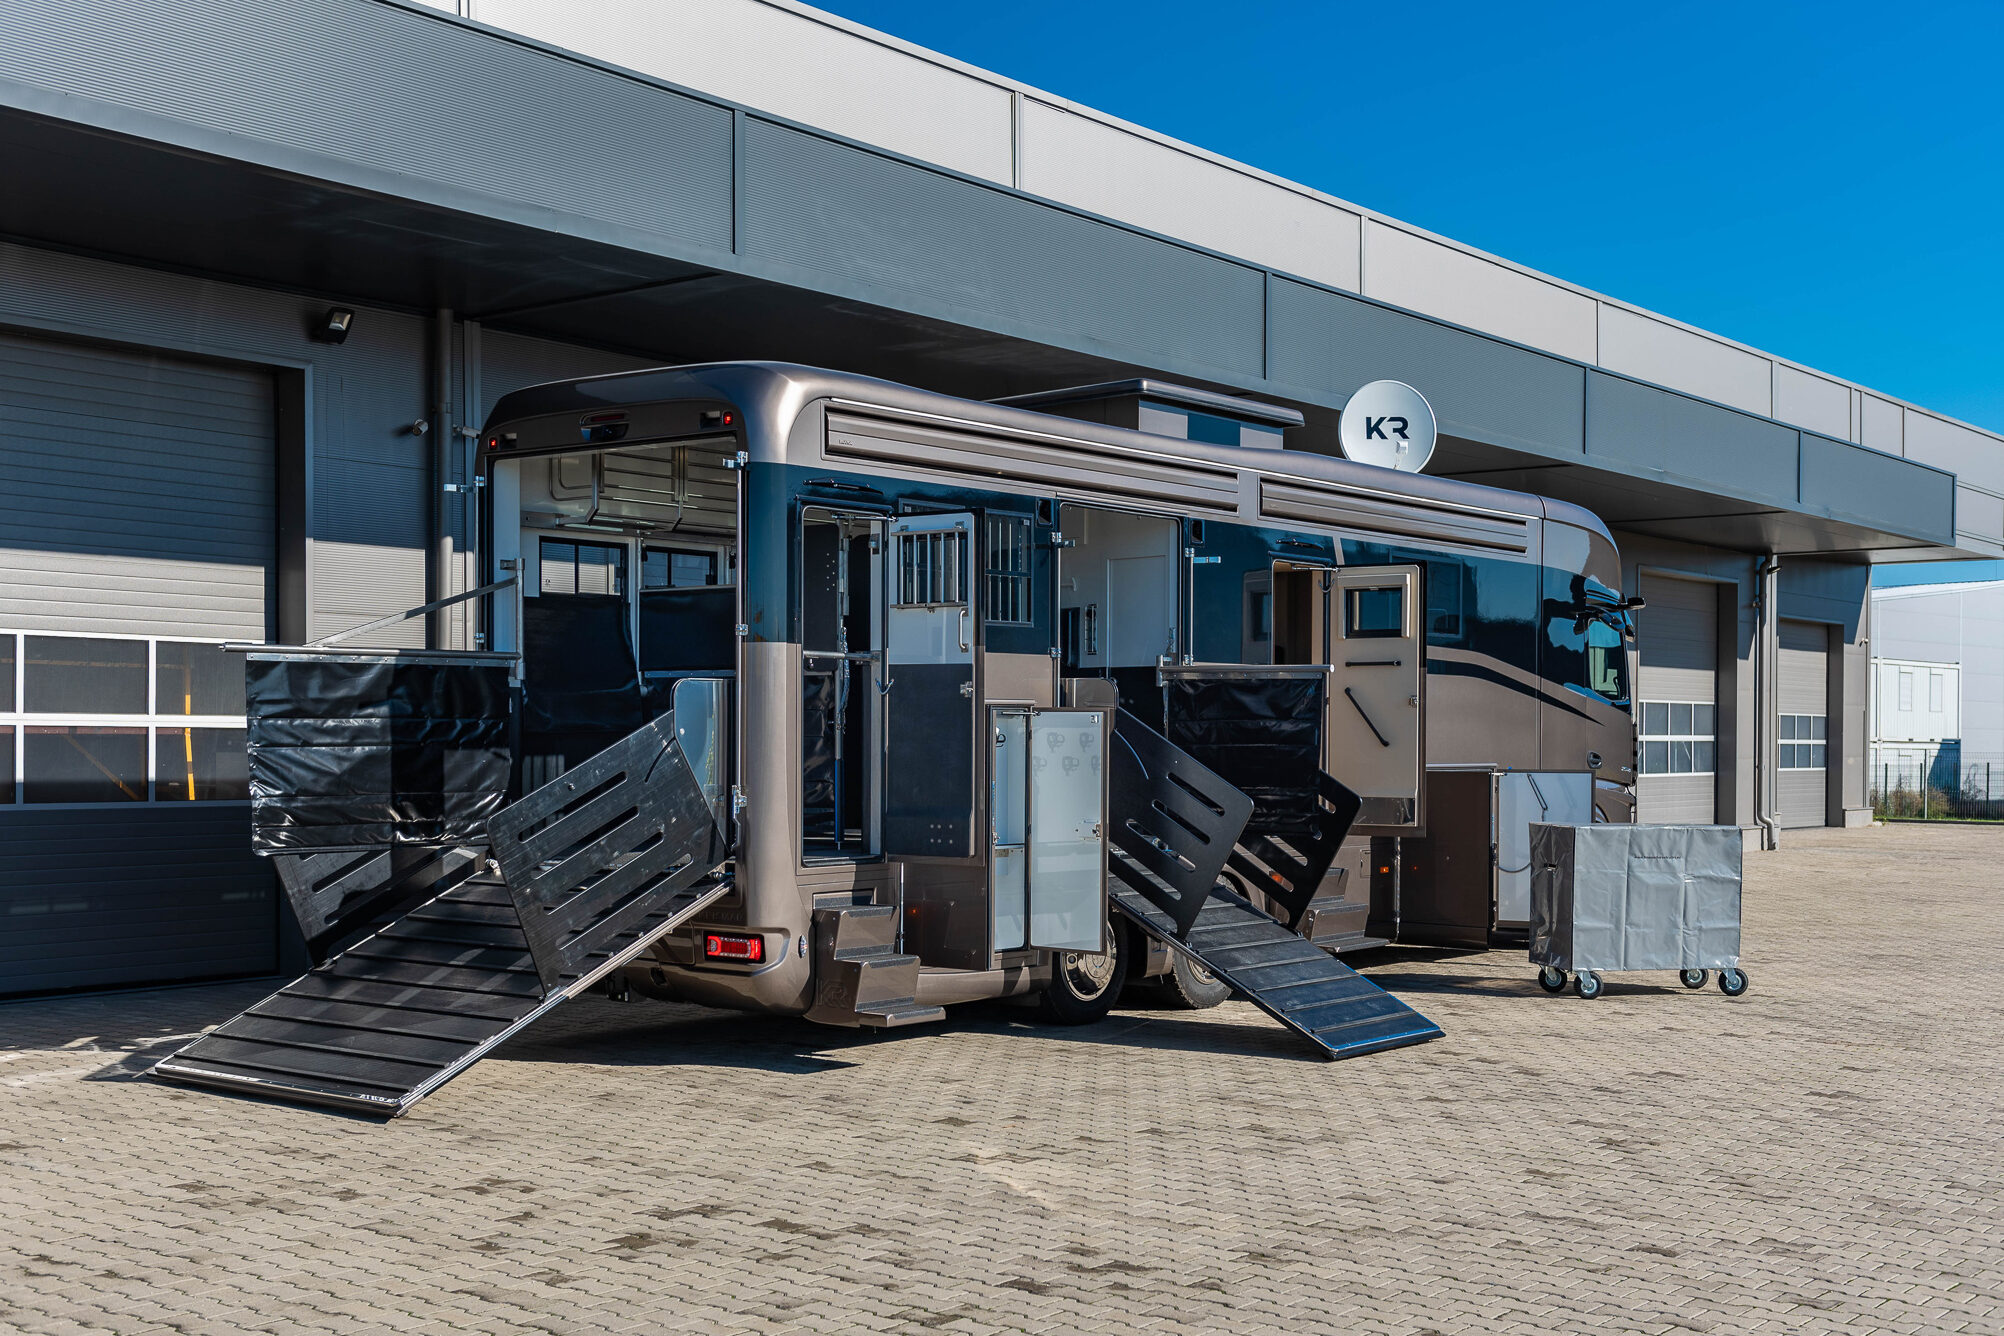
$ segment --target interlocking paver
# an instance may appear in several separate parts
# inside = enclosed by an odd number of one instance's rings
[[[163,1086],[138,1078],[150,1061],[269,991],[257,983],[0,1006],[0,1329],[34,1332],[850,1332],[1537,1332],[2004,1332],[2003,978],[1991,965],[2004,943],[2004,829],[1909,827],[1800,834],[1748,863],[1748,996],[1684,992],[1669,975],[1615,976],[1603,1001],[1544,997],[1520,954],[1384,953],[1367,970],[1446,1026],[1444,1041],[1331,1066],[1308,1059],[1248,1004],[1199,1013],[1124,1011],[1085,1031],[1045,1030],[1011,1007],[957,1011],[943,1030],[878,1036],[682,1007],[590,1001],[565,1007],[397,1123],[384,1125]]]

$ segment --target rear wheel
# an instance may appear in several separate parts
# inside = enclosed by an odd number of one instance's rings
[[[1090,1024],[1104,1018],[1110,1011],[1126,979],[1128,962],[1122,935],[1110,920],[1103,931],[1108,950],[1104,953],[1056,952],[1053,956],[1051,981],[1040,997],[1040,1007],[1046,1019],[1059,1024],[1072,1025]]]
[[[1231,987],[1205,967],[1180,951],[1172,951],[1171,971],[1163,978],[1161,986],[1166,997],[1175,1005],[1183,1009],[1200,1010],[1215,1007],[1231,997]]]

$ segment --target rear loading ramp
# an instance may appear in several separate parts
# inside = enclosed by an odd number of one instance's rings
[[[1239,849],[1254,803],[1215,773],[1128,714],[1117,720],[1110,789],[1110,896],[1116,908],[1143,931],[1198,962],[1330,1058],[1349,1057],[1440,1037],[1439,1027],[1252,904],[1220,886],[1220,874]]]
[[[709,799],[679,750],[671,717],[665,716],[494,816],[489,824],[502,877],[483,871],[466,878],[457,859],[439,859],[440,893],[155,1066],[154,1075],[173,1081],[387,1116],[397,1116],[547,1011],[636,957],[731,889],[718,873],[723,854]],[[380,904],[383,896],[350,881],[342,893],[355,904]],[[383,859],[382,875],[394,876],[393,860]]]

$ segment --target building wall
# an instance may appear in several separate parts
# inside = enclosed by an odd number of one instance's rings
[[[1955,738],[1961,742],[1961,763],[2004,765],[2004,582],[1985,583],[1936,589],[1919,586],[1874,591],[1874,659],[1882,662],[1878,738],[1883,741],[1925,735],[1933,721],[1924,716],[1908,729],[1901,713],[1887,705],[1897,706],[1897,662],[1957,666],[1957,706],[1953,724],[1933,733],[1935,739]],[[1926,686],[1917,680],[1917,705],[1925,705]]]
[[[589,6],[545,0],[438,0],[439,6],[543,42],[1241,259],[1802,428],[1827,438],[1929,463],[1958,473],[1957,529],[1966,544],[2004,552],[2004,438],[1578,286],[790,0],[595,0]]]

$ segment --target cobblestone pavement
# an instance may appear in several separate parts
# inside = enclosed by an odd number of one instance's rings
[[[1747,996],[1684,992],[1670,975],[1615,976],[1600,1002],[1542,996],[1521,955],[1382,953],[1369,971],[1446,1026],[1445,1041],[1335,1065],[1303,1058],[1277,1027],[1242,1002],[1200,1014],[1134,1010],[1082,1031],[1041,1030],[1007,1007],[960,1012],[945,1026],[878,1037],[688,1008],[592,1001],[563,1009],[399,1121],[385,1125],[158,1085],[134,1073],[267,990],[238,985],[0,1006],[0,1328],[25,1332],[699,1331],[814,1332],[2004,1332],[2004,974],[2004,830],[1906,827],[1792,834],[1783,853],[1749,859]]]

